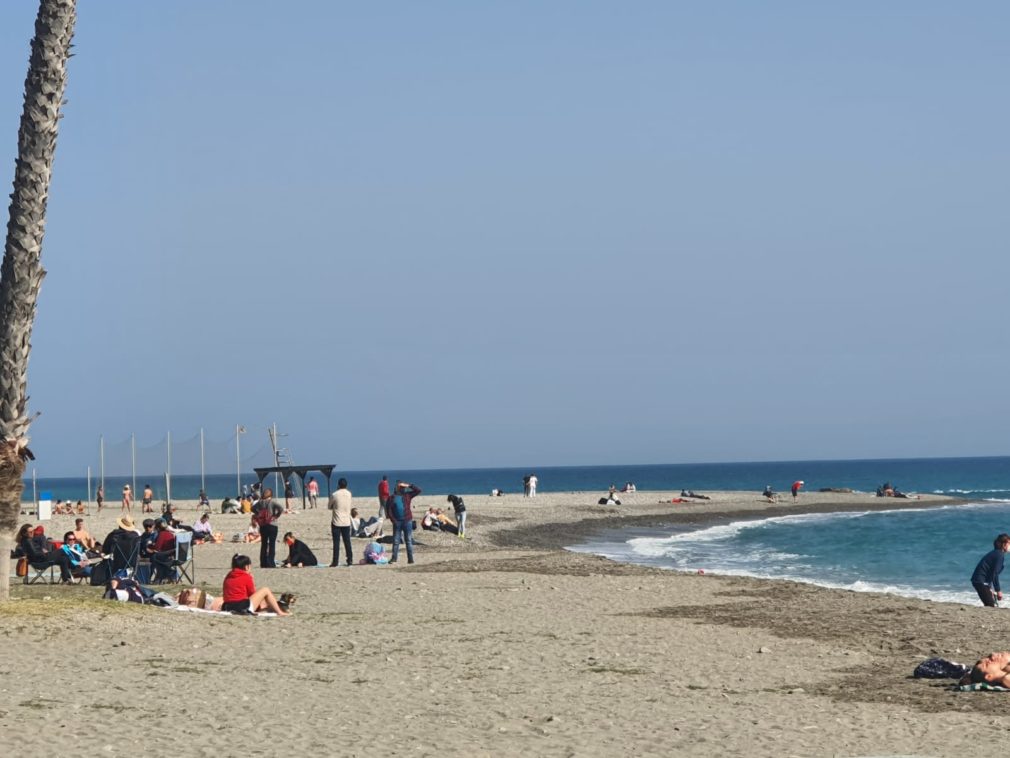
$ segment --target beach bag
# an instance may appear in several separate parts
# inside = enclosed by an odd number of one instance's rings
[[[26,577],[28,572],[28,560],[26,557],[22,557],[17,560],[15,572],[17,577]]]
[[[105,586],[111,578],[111,562],[107,560],[104,560],[94,565],[89,580],[91,586]]]
[[[391,496],[387,509],[388,514],[390,519],[394,521],[401,521],[405,519],[406,513],[406,507],[402,496],[400,495]]]

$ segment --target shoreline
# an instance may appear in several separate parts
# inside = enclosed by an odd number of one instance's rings
[[[687,574],[617,562],[560,547],[614,526],[705,525],[715,521],[844,510],[893,510],[898,504],[868,496],[811,493],[779,506],[758,502],[754,493],[710,493],[714,500],[699,505],[658,504],[666,493],[638,492],[618,509],[594,505],[600,493],[560,493],[533,499],[468,496],[468,539],[421,531],[416,565],[328,569],[253,570],[257,585],[299,594],[290,619],[205,616],[102,601],[93,587],[11,587],[16,600],[0,607],[0,633],[8,638],[0,705],[0,743],[28,755],[89,744],[112,756],[146,752],[185,755],[227,754],[261,726],[283,717],[285,750],[327,754],[371,753],[377,743],[387,755],[614,755],[632,751],[645,755],[946,755],[1002,744],[1010,720],[999,694],[952,694],[941,682],[909,679],[913,666],[933,655],[968,663],[1008,644],[1010,615],[988,609],[826,588],[782,580]],[[216,594],[233,552],[257,553],[256,546],[227,543],[197,547],[197,581]],[[328,510],[323,508],[282,517],[279,529],[296,531],[323,559],[329,557]],[[355,730],[364,712],[353,704],[335,712],[333,698],[361,704],[379,699],[406,729]],[[110,740],[109,729],[151,694],[154,685],[160,699],[144,712],[145,730],[134,738]],[[211,523],[228,537],[249,519],[213,513]],[[113,523],[119,507],[85,520],[98,537]],[[932,507],[966,502],[936,496],[902,503],[900,507]],[[102,697],[66,698],[59,684],[66,681]],[[445,507],[444,497],[420,495],[415,502],[415,515],[431,505]],[[376,498],[362,496],[355,505],[371,516]],[[58,517],[46,530],[55,534],[73,517]],[[178,724],[185,722],[189,741],[179,741]]]

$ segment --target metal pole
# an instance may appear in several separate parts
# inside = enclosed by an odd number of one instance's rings
[[[37,482],[36,478],[37,472],[35,468],[33,468],[32,476],[33,492],[33,501],[37,514],[38,510]]]
[[[236,498],[240,498],[242,493],[241,484],[241,466],[240,443],[240,435],[246,430],[240,425],[236,425]]]
[[[87,494],[88,512],[90,516],[90,504],[92,499],[91,478],[91,468],[89,465],[87,468]]]
[[[137,488],[136,481],[136,462],[135,439],[135,433],[131,433],[131,459],[132,487],[132,491],[134,498],[136,495]]]
[[[171,434],[169,430],[167,434],[167,467],[166,478],[167,476],[166,485],[166,499],[168,503],[171,503]]]
[[[205,492],[205,463],[204,452],[205,454],[204,445],[204,429],[200,428],[200,445],[201,467],[201,490]]]
[[[100,486],[104,489],[104,478],[105,474],[104,459],[104,436],[100,436]]]

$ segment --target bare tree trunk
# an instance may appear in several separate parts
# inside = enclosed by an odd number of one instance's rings
[[[41,265],[41,251],[46,219],[46,209],[68,62],[76,17],[75,0],[40,0],[25,87],[24,102],[18,137],[18,150],[3,260],[0,266],[0,536],[0,602],[9,600],[10,568],[9,552],[19,516],[25,464],[31,454],[28,450],[27,373],[38,293],[45,273]]]

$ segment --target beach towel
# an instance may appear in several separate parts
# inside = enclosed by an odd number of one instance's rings
[[[984,683],[976,683],[961,685],[956,685],[952,688],[956,691],[963,692],[991,691],[994,692],[1010,692],[1010,689],[1001,686],[982,682]]]

